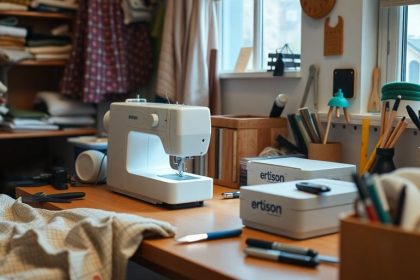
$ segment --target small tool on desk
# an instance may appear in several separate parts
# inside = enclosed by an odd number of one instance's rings
[[[21,198],[23,203],[39,203],[44,202],[65,203],[70,203],[72,199],[79,199],[84,197],[86,193],[82,192],[72,192],[62,193],[50,194],[46,194],[42,192],[38,192],[30,196],[22,196]]]
[[[233,192],[224,192],[221,194],[224,199],[230,199],[239,198],[240,194],[240,191],[237,191]]]
[[[218,231],[212,232],[186,235],[178,238],[176,238],[176,241],[180,243],[189,243],[207,240],[212,240],[225,238],[234,237],[240,236],[242,232],[242,229],[236,229],[232,230]]]

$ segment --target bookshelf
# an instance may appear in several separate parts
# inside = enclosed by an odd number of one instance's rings
[[[43,131],[39,130],[33,131],[18,131],[12,132],[0,131],[0,147],[3,159],[0,163],[0,187],[2,184],[2,178],[17,175],[26,175],[44,169],[48,166],[68,161],[70,146],[67,142],[68,137],[87,135],[95,135],[97,131],[93,128],[77,128],[73,129],[51,130]],[[10,106],[21,109],[32,109],[35,96],[38,91],[57,91],[67,60],[24,60],[14,64],[0,64],[0,69],[3,75],[2,80],[8,86],[7,99]],[[11,16],[18,18],[18,26],[31,27],[34,33],[44,33],[61,24],[68,23],[72,31],[75,14],[59,13],[46,13],[30,11],[9,11],[0,11],[0,18]]]

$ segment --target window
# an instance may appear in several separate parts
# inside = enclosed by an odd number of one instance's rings
[[[419,73],[420,55],[420,25],[420,4],[414,4],[416,5],[384,7],[381,8],[382,36],[383,39],[379,42],[382,44],[382,52],[378,55],[382,56],[382,68],[386,70],[384,82],[401,81],[405,81],[414,83],[418,83],[420,79]]]
[[[409,69],[408,74],[409,72],[409,77],[408,82],[413,83],[419,83],[419,62],[417,61],[411,61],[409,64]]]
[[[223,0],[219,13],[221,16],[221,26],[220,39],[222,51],[221,64],[221,70],[224,72],[233,72],[240,50],[244,47],[252,47],[252,54],[245,70],[254,72],[263,71],[267,71],[268,54],[273,53],[281,49],[286,43],[294,54],[300,54],[301,20],[301,11],[300,2],[296,0]]]

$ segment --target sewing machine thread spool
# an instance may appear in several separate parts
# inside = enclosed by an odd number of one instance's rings
[[[105,181],[106,176],[107,162],[107,158],[106,154],[96,150],[88,150],[79,154],[77,158],[75,163],[75,167],[76,173],[78,177],[82,182],[91,183],[97,183]]]

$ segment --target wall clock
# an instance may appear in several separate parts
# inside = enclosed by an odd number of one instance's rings
[[[336,0],[300,0],[301,6],[303,11],[309,16],[315,19],[318,19],[323,17],[329,13],[331,11],[335,4]]]

